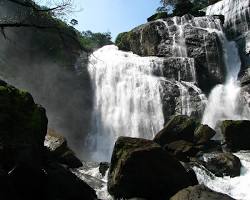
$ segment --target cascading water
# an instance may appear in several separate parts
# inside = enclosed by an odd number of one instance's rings
[[[154,57],[141,57],[131,53],[119,51],[117,47],[110,45],[112,46],[106,46],[94,52],[90,58],[89,71],[92,81],[95,94],[94,100],[95,99],[92,123],[92,131],[89,135],[87,142],[88,147],[93,154],[92,159],[97,160],[109,160],[111,155],[115,140],[120,136],[140,137],[145,138],[152,139],[157,132],[162,128],[164,122],[160,92],[160,77],[153,76],[153,69],[162,66],[162,59]]]
[[[218,35],[221,41],[224,53],[224,61],[226,66],[227,72],[225,84],[217,85],[211,92],[209,96],[208,103],[203,116],[202,123],[207,124],[213,128],[217,127],[220,121],[228,119],[233,120],[237,120],[250,119],[249,110],[248,105],[241,100],[240,95],[241,89],[238,81],[237,81],[241,66],[241,62],[236,44],[234,41],[228,41],[223,32],[217,32]],[[241,176],[233,178],[227,177],[222,178],[209,175],[203,170],[196,167],[194,169],[200,183],[203,183],[212,189],[219,192],[225,193],[237,199],[246,200],[250,200],[250,193],[248,189],[249,187],[250,167],[249,152],[240,152],[236,154],[240,159],[243,166],[241,170]],[[219,14],[218,10],[224,14],[225,14],[226,22],[225,27],[230,22],[229,18],[234,19],[230,16],[229,7],[238,2],[241,6],[245,1],[237,0],[233,1],[229,0],[225,0],[218,3],[213,7],[208,8],[207,14]],[[235,6],[234,13],[236,17],[239,13],[240,6]]]
[[[222,86],[222,84],[216,86],[211,92],[209,96],[208,103],[203,116],[202,123],[208,125],[213,128],[216,128],[216,126],[220,121],[228,119],[235,120],[240,120],[250,118],[246,114],[245,110],[245,106],[240,100],[240,87],[237,81],[238,75],[240,71],[241,63],[236,44],[234,41],[228,41],[221,31],[218,35],[221,41],[223,47],[224,55],[224,59],[227,70],[226,82]]]

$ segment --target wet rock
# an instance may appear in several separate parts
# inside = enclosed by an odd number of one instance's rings
[[[106,173],[110,166],[111,165],[107,162],[101,162],[99,165],[99,171],[103,177],[104,177]]]
[[[220,177],[227,176],[233,177],[240,176],[241,167],[241,163],[239,158],[234,155],[230,153],[221,153],[217,154],[214,154],[210,155],[205,163],[205,167],[210,171],[216,176]]]
[[[198,123],[195,119],[184,115],[180,115],[176,116],[172,116],[172,117],[167,123],[163,129],[155,136],[154,141],[162,146],[164,146],[174,141],[181,140],[183,140],[191,142],[193,141],[194,133]]]
[[[127,198],[138,197],[155,200],[160,199],[167,199],[182,188],[195,184],[181,164],[166,152],[157,144],[148,140],[124,137],[120,137],[116,142],[112,156],[110,169],[108,177],[108,192],[116,198]]]
[[[200,150],[198,146],[197,148],[193,143],[182,140],[179,140],[175,141],[165,145],[164,148],[164,149],[172,155],[179,159],[180,160],[185,162],[186,160],[187,162],[189,157],[194,157],[199,151]]]
[[[0,190],[1,199],[26,200],[30,200],[34,199],[41,200],[47,199],[50,200],[59,199],[63,200],[78,199],[85,199],[92,200],[96,199],[95,191],[89,187],[86,183],[80,180],[67,169],[58,164],[58,160],[48,152],[44,146],[44,142],[47,131],[47,125],[48,121],[46,115],[45,109],[34,103],[32,96],[27,92],[19,90],[2,81],[0,81],[0,162],[0,185],[4,185]],[[63,150],[65,150],[65,141],[54,150],[59,153],[60,156],[63,151],[59,150],[64,145]]]
[[[224,65],[222,47],[217,34],[210,31],[212,26],[215,31],[220,30],[220,17],[214,16],[194,17],[190,15],[185,15],[182,17],[178,17],[155,20],[142,25],[124,34],[121,40],[121,42],[116,44],[121,50],[130,51],[142,56],[154,56],[170,58],[175,57],[184,57],[193,59],[197,81],[200,88],[207,94],[215,85],[224,81],[225,68]],[[184,45],[184,50],[178,47]]]
[[[170,200],[219,200],[234,200],[234,199],[224,194],[216,192],[210,189],[203,185],[197,185],[195,186],[186,188],[180,191],[172,197],[171,196]]]
[[[231,120],[225,120],[227,121],[223,121],[221,127],[222,134],[224,138],[226,144],[229,149],[233,151],[242,150],[250,150],[250,136],[249,132],[250,128],[250,121],[244,120],[235,121]]]
[[[82,166],[82,163],[80,159],[78,159],[74,152],[69,148],[67,143],[66,138],[65,138],[54,131],[55,130],[49,129],[46,137],[45,144],[51,151],[50,153],[54,160],[59,163],[63,164],[70,168],[78,168]]]
[[[194,142],[197,144],[202,144],[206,143],[216,134],[215,130],[214,130],[207,125],[205,125],[201,124],[201,125],[197,127],[194,133]]]
[[[249,57],[249,49],[250,33],[249,29],[250,19],[249,0],[242,0],[236,1],[224,0],[219,4],[217,4],[209,6],[207,10],[207,15],[213,15],[215,14],[220,15],[224,15],[225,21],[223,25],[228,38],[231,40],[235,40],[237,42],[239,49],[241,59],[242,63],[242,71],[249,67],[250,62]]]
[[[97,198],[95,191],[89,186],[75,175],[70,172],[63,167],[57,164],[50,164],[46,167],[47,179],[48,183],[47,181],[46,193],[48,194],[47,199],[50,200],[58,199],[63,200],[72,200],[70,199],[79,200],[85,199],[90,200],[96,200]]]
[[[41,161],[41,156],[43,149],[43,144],[44,140],[47,130],[47,125],[48,121],[46,115],[45,109],[38,105],[34,103],[32,96],[27,92],[19,90],[13,87],[2,81],[0,83],[0,112],[1,110],[0,119],[0,142],[1,146],[0,151],[0,158],[2,166],[7,170],[9,170],[19,163],[25,163],[31,165],[40,165]]]

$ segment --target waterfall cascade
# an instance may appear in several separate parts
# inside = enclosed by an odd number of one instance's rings
[[[226,81],[223,85],[221,84],[216,86],[211,92],[209,96],[208,103],[203,116],[202,123],[207,124],[211,127],[216,129],[216,125],[221,121],[229,119],[234,120],[241,120],[249,118],[248,107],[241,101],[240,94],[240,87],[238,81],[237,82],[239,72],[240,72],[241,63],[236,44],[234,41],[228,41],[225,35],[220,33],[219,36],[223,47],[225,64],[227,69]]]
[[[224,84],[217,85],[211,92],[208,99],[208,103],[203,116],[202,123],[207,124],[213,128],[216,128],[219,122],[226,119],[235,120],[250,119],[250,114],[248,105],[243,100],[240,93],[241,89],[238,80],[238,76],[241,67],[241,63],[237,46],[235,41],[228,41],[224,34],[218,34],[221,41],[224,53],[224,59],[227,70],[226,80]],[[225,193],[237,199],[246,200],[250,199],[249,187],[250,167],[249,152],[239,152],[234,155],[239,157],[242,163],[241,176],[233,178],[227,177],[222,178],[208,175],[206,172],[199,168],[195,167],[194,169],[200,183],[203,183],[212,189],[219,192]],[[238,25],[237,20],[241,19],[240,21],[244,24],[249,16],[249,0],[223,0],[207,8],[207,15],[218,14],[223,14],[225,17],[225,22],[224,27],[237,34]],[[242,31],[248,31],[248,26],[242,26],[241,24]]]
[[[154,68],[161,68],[163,65],[162,59],[155,57],[147,57],[143,58],[132,53],[120,52],[116,46],[106,46],[93,53],[93,54],[90,58],[89,71],[92,81],[95,94],[95,101],[94,106],[92,131],[89,135],[87,143],[88,147],[91,148],[91,152],[97,152],[93,155],[93,159],[98,160],[109,160],[112,152],[112,148],[116,139],[120,136],[140,137],[145,138],[152,139],[155,133],[161,129],[163,125],[163,119],[162,106],[160,92],[160,83],[161,77],[157,77],[153,75]]]

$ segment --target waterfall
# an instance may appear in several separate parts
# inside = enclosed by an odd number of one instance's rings
[[[232,120],[241,120],[250,118],[248,104],[241,99],[241,90],[238,78],[241,66],[241,61],[239,55],[237,46],[235,41],[228,41],[223,31],[216,31],[222,45],[224,56],[224,61],[226,68],[226,79],[224,84],[217,85],[211,92],[209,96],[208,101],[202,120],[202,124],[208,124],[211,128],[217,129],[220,121],[229,119]],[[241,176],[233,178],[227,177],[217,177],[207,174],[203,169],[196,167],[194,169],[196,173],[199,183],[203,183],[213,190],[227,194],[237,199],[246,200],[250,199],[250,194],[249,189],[250,167],[249,152],[239,152],[234,155],[239,157],[242,163]],[[220,2],[207,8],[207,15],[218,14],[223,14],[225,17],[225,22],[224,26],[228,29],[232,26],[234,31],[237,31],[236,19],[242,16],[240,14],[243,7],[247,8],[246,3],[250,2],[247,0],[225,0]]]
[[[240,87],[238,81],[237,82],[238,75],[240,71],[241,63],[236,44],[234,41],[228,41],[222,33],[218,33],[223,47],[224,55],[224,60],[226,67],[227,71],[226,80],[225,84],[221,84],[216,86],[211,92],[208,99],[208,103],[205,110],[202,121],[203,124],[206,124],[213,128],[216,128],[216,126],[220,121],[228,119],[237,120],[247,119],[249,117],[244,115],[244,104],[242,104],[240,97]]]
[[[207,174],[207,172],[198,167],[194,167],[195,172],[197,176],[199,183],[203,183],[204,184],[213,190],[219,192],[227,194],[236,199],[243,200],[249,200],[250,198],[250,193],[249,189],[250,185],[249,178],[250,180],[250,153],[248,152],[239,152],[235,154],[235,155],[240,158],[242,166],[241,171],[241,176],[236,177],[232,178],[228,177],[217,177],[210,174]]]
[[[162,128],[164,121],[160,92],[160,82],[161,78],[153,75],[153,69],[160,68],[163,64],[162,59],[155,57],[141,57],[131,53],[119,51],[117,47],[112,46],[106,46],[94,52],[90,58],[88,69],[91,77],[92,85],[95,95],[94,109],[92,116],[92,130],[87,139],[86,145],[93,154],[92,159],[97,160],[109,160],[111,155],[114,143],[119,136],[141,137],[142,138],[152,139],[157,132]]]

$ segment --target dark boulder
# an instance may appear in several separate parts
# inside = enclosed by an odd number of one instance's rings
[[[194,142],[197,144],[202,144],[206,143],[216,134],[215,130],[214,130],[207,125],[205,125],[201,124],[201,125],[197,127],[194,133]]]
[[[126,198],[139,197],[153,200],[163,199],[167,199],[181,189],[194,184],[192,180],[193,180],[181,164],[166,152],[157,144],[149,140],[125,137],[120,137],[116,142],[112,155],[111,164],[108,177],[108,192],[116,198]]]
[[[175,141],[165,145],[164,148],[164,149],[172,155],[179,159],[180,160],[185,162],[186,160],[187,162],[189,157],[193,157],[198,153],[200,149],[199,146],[195,146],[193,143],[186,141],[182,140],[178,140],[176,141]]]
[[[81,180],[75,175],[63,167],[59,165],[54,163],[54,164],[50,163],[46,168],[47,178],[48,181],[47,184],[46,190],[47,198],[45,199],[52,200],[58,199],[63,200],[84,200],[82,199],[91,200],[96,200],[97,198],[95,191],[91,187]]]
[[[162,130],[155,136],[154,141],[162,146],[166,146],[165,145],[177,140],[183,140],[191,142],[193,141],[194,133],[198,123],[195,119],[184,115],[177,115],[179,116],[174,116],[170,119]]]
[[[107,162],[101,162],[99,165],[99,171],[103,177],[104,177],[106,173],[110,166],[111,165]]]
[[[60,165],[58,160],[48,152],[44,146],[44,142],[47,131],[47,124],[48,122],[45,109],[35,103],[31,95],[27,92],[19,90],[0,80],[0,167],[0,193],[1,199],[26,200],[34,200],[32,199],[42,200],[46,199],[48,200],[61,199],[59,200],[84,199],[92,200],[96,199],[95,191],[65,168]],[[56,151],[61,155],[69,150],[66,147],[67,151]],[[65,141],[59,148],[63,145],[63,150],[65,150]]]
[[[227,121],[223,121],[221,127],[222,134],[224,138],[226,144],[229,149],[233,151],[242,150],[250,150],[250,136],[249,132],[250,128],[250,121],[244,120],[235,121],[231,120],[225,120]]]
[[[239,158],[234,155],[230,153],[221,153],[217,154],[214,154],[210,155],[205,163],[205,167],[210,171],[216,176],[220,177],[227,176],[233,177],[240,176],[241,168],[241,163]]]
[[[49,129],[46,138],[45,143],[48,147],[50,149],[50,153],[54,160],[59,163],[63,164],[70,168],[77,168],[82,167],[82,163],[80,159],[77,158],[75,154],[68,146],[66,138],[60,135],[53,130],[51,129]]]
[[[170,200],[234,200],[234,199],[224,194],[216,192],[210,189],[203,185],[197,185],[195,186],[186,188],[180,191],[172,197],[171,196]]]
[[[34,103],[32,96],[27,92],[19,90],[9,85],[2,80],[0,83],[0,146],[1,144],[0,152],[0,156],[1,164],[7,171],[11,169],[17,165],[24,163],[32,166],[41,164],[41,155],[43,150],[43,146],[44,140],[47,130],[47,125],[48,121],[46,116],[46,112],[44,108]]]

